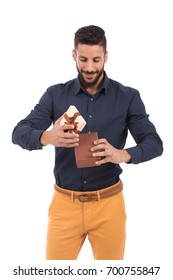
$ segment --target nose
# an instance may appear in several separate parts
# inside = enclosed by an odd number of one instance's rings
[[[94,71],[94,69],[93,62],[91,61],[87,61],[86,66],[86,71],[90,72]]]

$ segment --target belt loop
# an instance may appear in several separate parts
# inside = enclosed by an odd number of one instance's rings
[[[72,190],[71,195],[71,201],[74,202],[74,192]]]
[[[97,193],[98,201],[99,203],[100,199],[100,195],[99,191],[95,192]]]

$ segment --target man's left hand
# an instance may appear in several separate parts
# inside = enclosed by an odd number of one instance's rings
[[[94,157],[101,157],[101,160],[97,161],[96,162],[97,165],[100,165],[109,162],[113,162],[111,163],[117,164],[125,162],[130,162],[131,158],[130,154],[125,150],[117,149],[110,144],[109,144],[107,140],[103,138],[104,139],[99,139],[93,142],[95,146],[91,148],[93,158]]]

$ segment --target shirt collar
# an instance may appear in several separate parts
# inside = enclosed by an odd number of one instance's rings
[[[106,94],[108,93],[109,78],[108,77],[105,71],[104,73],[104,78],[101,86],[99,92]],[[82,86],[79,79],[79,75],[75,80],[74,89],[74,94],[77,95],[80,93],[85,91],[85,90]]]

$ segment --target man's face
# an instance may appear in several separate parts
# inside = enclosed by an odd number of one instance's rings
[[[92,45],[79,44],[77,48],[78,49],[73,50],[73,59],[75,60],[78,73],[81,81],[85,88],[88,88],[97,87],[100,83],[102,81],[104,69],[104,63],[106,62],[107,58],[107,52],[105,53],[102,46],[96,45],[90,46]]]

